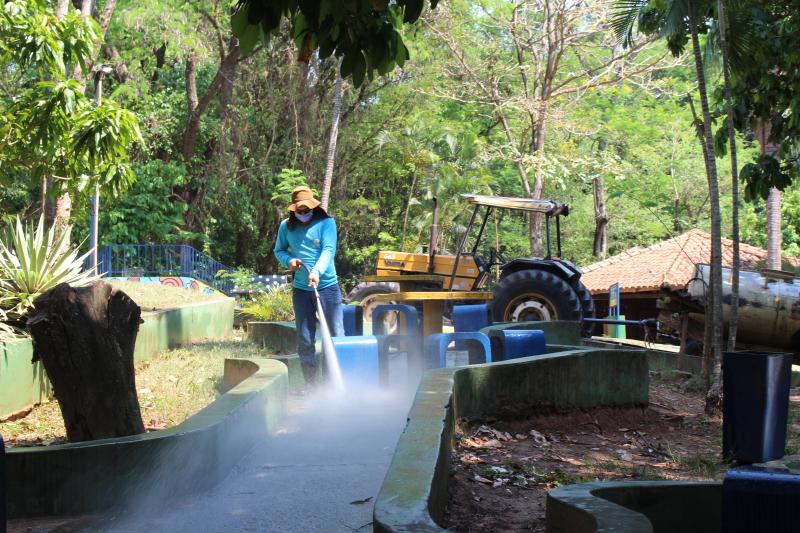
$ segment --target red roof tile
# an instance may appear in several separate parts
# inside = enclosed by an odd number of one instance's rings
[[[683,234],[646,248],[635,247],[607,259],[582,268],[584,273],[581,279],[592,295],[607,293],[610,286],[619,281],[621,292],[644,292],[657,291],[664,282],[674,288],[683,288],[693,275],[696,263],[710,263],[711,239],[710,234],[698,229],[693,229]],[[766,261],[767,250],[741,243],[740,248],[741,268],[755,268],[757,263]],[[723,237],[723,266],[730,267],[732,263],[732,241]],[[783,257],[784,262],[795,266],[800,265],[800,258]]]

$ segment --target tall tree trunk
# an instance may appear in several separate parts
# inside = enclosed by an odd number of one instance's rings
[[[182,141],[182,154],[185,164],[189,164],[194,153],[199,132],[201,119],[211,102],[223,88],[225,80],[231,80],[235,75],[240,56],[238,40],[232,37],[230,41],[228,52],[221,61],[214,78],[202,97],[198,98],[196,71],[196,51],[191,51],[186,60],[186,85],[188,118]]]
[[[773,187],[770,190],[766,205],[767,227],[767,249],[768,253],[767,268],[777,270],[782,270],[782,259],[781,254],[782,242],[781,219],[781,191]]]
[[[62,19],[67,14],[70,4],[70,0],[58,0],[57,3],[56,10],[55,14],[57,19]]]
[[[781,218],[781,192],[775,188],[771,188],[766,204],[766,210],[767,226],[766,231],[768,256],[767,261],[767,268],[781,271],[782,265],[781,253],[782,243]],[[769,142],[772,126],[759,118],[756,128],[756,135],[759,141],[760,150],[762,154],[777,158],[781,147]]]
[[[411,202],[407,201],[405,206],[403,220],[401,243],[401,251],[405,251],[406,238],[408,221],[410,209]],[[415,171],[412,175],[412,181],[411,185],[409,189],[408,197],[410,201],[414,197],[417,180],[417,174]]]
[[[540,119],[536,127],[534,134],[533,151],[537,158],[533,189],[528,196],[535,199],[539,199],[542,197],[544,181],[542,175],[540,158],[543,154],[546,134],[546,123],[544,119],[546,109],[540,110]],[[544,221],[544,216],[539,213],[531,213],[530,233],[531,253],[531,257],[544,257],[545,253],[542,236]]]
[[[711,391],[712,378],[720,376],[721,368],[723,337],[722,292],[722,272],[721,219],[718,178],[716,163],[714,156],[712,127],[703,65],[697,27],[696,0],[688,0],[689,21],[703,120],[706,168],[708,181],[711,218],[711,239],[710,298],[706,308],[706,323],[710,322],[712,347],[705,346],[703,375],[709,390],[706,400],[706,408],[717,409],[721,400],[721,394],[715,394],[717,386],[721,393],[721,383],[719,379],[714,380],[715,390]]]
[[[27,323],[33,339],[34,358],[41,360],[51,382],[63,416],[68,439],[73,442],[138,434],[144,432],[135,384],[133,353],[140,320],[140,308],[124,293],[101,281],[97,281],[88,287],[73,288],[66,284],[61,284],[39,296]]]
[[[601,260],[605,259],[607,251],[607,231],[608,219],[605,208],[604,189],[604,182],[602,177],[597,177],[592,180],[595,212],[595,222],[596,226],[595,231],[593,247],[593,252],[594,256]]]
[[[336,67],[336,79],[330,133],[326,159],[326,166],[321,197],[321,205],[323,209],[327,211],[331,188],[338,135],[339,124],[342,102],[342,87],[343,81],[341,75],[339,66]]]
[[[740,254],[739,201],[737,151],[735,132],[734,115],[731,92],[731,85],[729,69],[729,50],[727,38],[727,19],[724,0],[717,0],[718,14],[720,29],[721,48],[723,64],[723,73],[729,143],[730,150],[732,189],[731,188],[733,259],[731,273],[731,298],[729,318],[728,351],[735,351],[738,326],[739,288]]]
[[[55,226],[58,233],[66,231],[69,232],[69,219],[71,212],[71,199],[68,192],[62,193],[56,197],[57,191],[54,190],[55,182],[53,176],[48,176],[43,184],[43,203],[45,206],[45,226],[48,228]],[[68,12],[70,4],[69,0],[58,0],[56,8],[56,15],[57,19],[62,19]],[[83,2],[90,2],[90,0],[83,0]]]
[[[198,97],[196,64],[197,60],[196,51],[192,50],[186,58],[186,72],[187,124],[184,130],[181,146],[182,156],[187,167],[191,168],[202,118],[212,101],[219,95],[220,101],[220,110],[223,117],[227,111],[227,99],[232,91],[231,81],[235,76],[240,57],[239,43],[235,37],[231,37],[227,53],[223,55],[214,78],[202,96]],[[192,184],[175,187],[174,192],[188,205],[184,218],[185,229],[190,230],[202,225],[200,206],[205,194],[209,169],[205,168],[202,173],[201,185]],[[209,152],[215,152],[221,144],[219,140]]]

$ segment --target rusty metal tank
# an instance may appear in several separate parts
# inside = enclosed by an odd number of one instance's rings
[[[743,270],[740,274],[738,331],[737,340],[743,343],[800,350],[800,279],[787,272],[770,270],[755,271]],[[694,277],[687,286],[690,296],[705,303],[710,275],[710,266],[706,264],[697,264]],[[731,269],[723,267],[723,311],[726,331],[729,324],[732,274]],[[702,321],[702,315],[692,316]]]

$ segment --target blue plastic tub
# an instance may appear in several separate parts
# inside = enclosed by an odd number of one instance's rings
[[[796,532],[800,527],[800,474],[787,468],[756,466],[756,465],[730,469],[723,480],[722,533],[749,533],[759,531],[774,533],[785,533]]]
[[[518,358],[546,354],[546,340],[543,330],[519,330],[508,329],[504,330],[491,330],[489,334],[492,347],[493,361],[509,360]]]
[[[736,352],[725,352],[723,356],[723,455],[732,457],[741,463],[759,463],[777,459],[784,456],[791,375],[792,354],[748,351]]]

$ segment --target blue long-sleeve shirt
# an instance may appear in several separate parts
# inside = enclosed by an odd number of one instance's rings
[[[312,272],[319,275],[320,280],[318,288],[322,289],[333,285],[338,282],[334,261],[337,245],[337,228],[334,219],[330,217],[314,218],[306,227],[298,222],[294,223],[292,228],[288,228],[288,219],[282,221],[280,225],[274,251],[278,260],[285,268],[289,268],[289,263],[292,258],[297,258],[310,268]],[[301,268],[295,272],[293,286],[298,289],[309,291],[313,289],[308,285],[308,273],[305,268]]]

